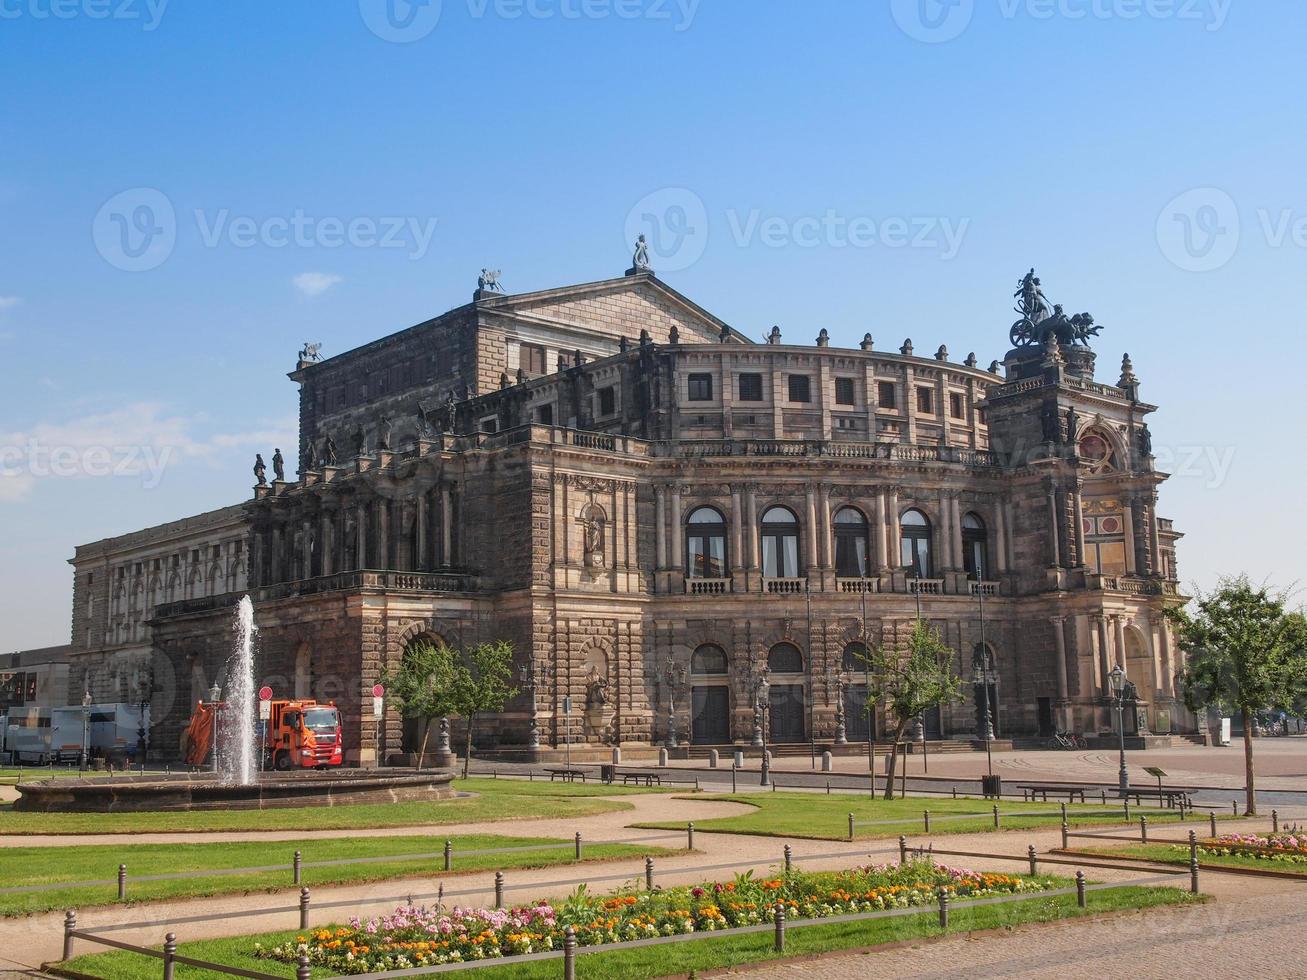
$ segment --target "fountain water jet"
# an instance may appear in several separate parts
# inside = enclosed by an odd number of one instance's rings
[[[228,665],[228,684],[217,746],[219,770],[224,783],[249,787],[257,781],[260,765],[255,716],[254,648],[257,631],[252,600],[247,594],[239,602],[233,624],[234,650]]]

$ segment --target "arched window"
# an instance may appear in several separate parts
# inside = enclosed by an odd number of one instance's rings
[[[864,643],[857,641],[852,641],[845,646],[842,659],[842,669],[847,673],[857,675],[855,679],[860,679],[867,669],[867,665],[864,659],[867,655],[867,649]]]
[[[690,578],[725,578],[728,574],[726,556],[726,523],[720,512],[711,507],[700,507],[691,512],[686,521],[686,575]]]
[[[990,575],[986,529],[983,521],[977,514],[969,512],[962,518],[962,533],[964,569],[970,579],[985,580]]]
[[[768,669],[773,674],[793,674],[802,673],[803,669],[802,653],[793,643],[783,642],[773,646],[769,652],[768,659]]]
[[[861,512],[852,507],[844,507],[834,515],[835,559],[836,575],[842,577],[865,577],[868,573],[868,529],[867,520]]]
[[[766,510],[762,516],[762,562],[763,576],[769,578],[796,578],[799,574],[799,526],[795,513],[784,507],[776,506]]]
[[[694,651],[691,663],[691,671],[693,675],[725,675],[728,671],[726,652],[719,646],[715,644],[703,644]]]
[[[901,566],[910,567],[912,576],[919,579],[930,577],[932,570],[930,549],[931,537],[931,529],[930,522],[920,510],[910,509],[903,514],[900,521],[901,531]]]

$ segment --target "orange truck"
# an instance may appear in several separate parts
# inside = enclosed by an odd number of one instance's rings
[[[322,703],[306,700],[274,700],[269,703],[269,716],[266,722],[259,722],[262,747],[262,766],[282,770],[336,767],[344,764],[340,715],[334,702]],[[217,712],[217,725],[226,724],[222,712],[225,703],[200,701],[181,740],[185,762],[191,767],[201,767],[210,756]]]

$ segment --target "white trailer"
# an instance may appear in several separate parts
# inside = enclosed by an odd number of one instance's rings
[[[4,739],[4,748],[11,762],[16,764],[23,763],[45,764],[51,757],[51,718],[48,709],[35,708],[11,708],[6,719]]]

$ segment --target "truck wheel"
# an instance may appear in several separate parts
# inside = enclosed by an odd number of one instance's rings
[[[292,767],[290,755],[285,752],[280,752],[275,755],[274,762],[274,768],[278,771],[289,771]]]

